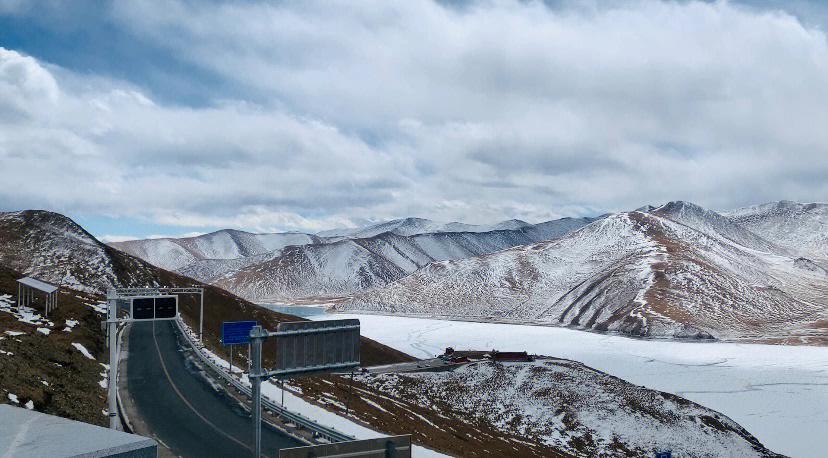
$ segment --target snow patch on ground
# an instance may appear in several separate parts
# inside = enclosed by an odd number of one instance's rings
[[[65,320],[65,328],[62,330],[65,332],[71,332],[75,326],[76,326],[80,323],[76,320],[70,319],[66,319],[68,320]]]
[[[0,296],[0,311],[8,313],[14,316],[17,321],[28,324],[38,326],[51,324],[52,323],[44,319],[35,309],[25,306],[18,307],[10,300],[8,295]]]
[[[108,382],[109,364],[99,363],[103,368],[103,371],[99,374],[102,378],[103,379],[98,382],[101,388],[106,389],[108,386]]]
[[[32,400],[29,400],[29,401],[25,403],[24,407],[29,410],[33,410],[34,409],[34,405]]]
[[[8,393],[8,395],[7,395],[9,400],[14,403],[19,404],[19,401],[17,395],[12,393]]]
[[[86,304],[96,312],[102,314],[106,314],[107,310],[107,306],[105,302],[103,303],[92,303]]]
[[[36,331],[44,334],[48,336],[50,334],[51,330],[47,328],[38,327]]]
[[[73,342],[71,345],[77,349],[79,351],[87,358],[92,360],[96,360],[95,359],[92,355],[82,344]]]

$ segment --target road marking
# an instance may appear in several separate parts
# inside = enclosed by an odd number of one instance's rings
[[[246,444],[231,436],[219,428],[197,411],[194,407],[182,394],[171,378],[167,369],[158,344],[155,332],[155,323],[153,320],[153,338],[158,356],[165,376],[175,392],[182,401],[201,419],[218,433],[236,443],[242,447],[252,452],[252,448]]]

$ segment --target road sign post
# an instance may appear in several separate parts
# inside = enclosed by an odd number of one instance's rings
[[[279,323],[276,332],[265,331],[261,326],[255,326],[250,330],[251,354],[251,367],[249,378],[251,382],[253,399],[254,457],[261,457],[261,382],[275,376],[281,380],[292,376],[348,370],[359,367],[360,322],[355,319],[342,320],[293,322]],[[262,365],[262,343],[267,338],[277,338],[276,367],[271,370],[263,370]]]
[[[249,320],[247,321],[228,321],[222,323],[221,332],[221,343],[226,346],[230,346],[230,352],[229,371],[232,376],[233,360],[234,346],[246,344],[249,346],[251,341],[250,334],[251,329],[258,324],[256,321]]]
[[[252,328],[258,324],[256,321],[250,320],[245,321],[226,321],[222,323],[221,332],[221,341],[223,345],[230,345],[247,344],[251,342],[250,332]]]

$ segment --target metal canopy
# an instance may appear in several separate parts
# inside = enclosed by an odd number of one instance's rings
[[[42,303],[45,316],[57,306],[57,293],[58,287],[31,277],[24,277],[17,280],[18,288],[17,303],[18,307],[27,306],[31,306],[34,302],[38,302],[35,293],[37,291],[45,293],[45,301]]]
[[[58,289],[56,286],[50,284],[30,277],[23,277],[25,278],[18,279],[17,282],[28,287],[41,291],[45,293],[50,294],[54,292]]]

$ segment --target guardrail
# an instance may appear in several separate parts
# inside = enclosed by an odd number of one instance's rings
[[[262,405],[267,409],[279,415],[284,420],[302,427],[314,432],[317,436],[321,437],[330,442],[342,442],[356,440],[352,436],[345,434],[334,429],[320,424],[316,421],[297,413],[291,412],[280,405],[273,402],[266,397],[262,395]],[[217,374],[239,391],[249,397],[253,396],[251,388],[247,386],[217,365],[205,354],[184,327],[180,320],[174,320],[176,324],[202,362],[209,366]]]

